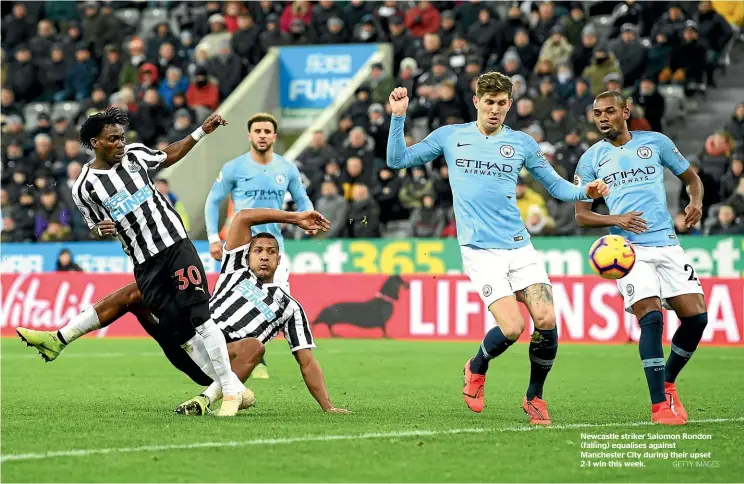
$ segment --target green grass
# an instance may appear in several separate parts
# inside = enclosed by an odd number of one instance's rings
[[[650,418],[647,391],[635,346],[562,345],[545,391],[555,428],[529,430],[520,404],[530,371],[525,345],[516,345],[492,365],[487,386],[487,407],[481,415],[468,411],[461,399],[462,366],[477,344],[404,342],[373,340],[321,340],[317,352],[335,405],[352,409],[352,415],[328,415],[321,412],[307,391],[284,341],[270,344],[267,353],[272,379],[248,382],[258,397],[258,406],[233,419],[176,417],[173,408],[200,390],[169,365],[151,340],[83,340],[75,343],[55,362],[44,364],[32,349],[13,339],[2,340],[2,476],[4,482],[388,482],[566,482],[627,481],[638,482],[730,482],[740,480],[744,470],[740,444],[744,435],[740,406],[744,392],[742,349],[701,348],[678,382],[692,420],[727,418],[729,422],[688,423],[684,432],[713,434],[713,441],[677,441],[677,452],[711,452],[715,467],[673,467],[674,460],[644,459],[645,468],[581,468],[581,432],[682,433],[683,429],[645,425]],[[163,449],[7,460],[17,454],[78,450],[132,448],[157,445]],[[206,442],[216,443],[214,447],[168,448]],[[581,427],[585,424],[611,424],[601,428]],[[345,436],[345,440],[320,440],[331,436]],[[271,443],[255,444],[255,439],[274,439]]]

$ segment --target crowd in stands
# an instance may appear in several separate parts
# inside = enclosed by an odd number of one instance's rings
[[[719,68],[729,63],[729,52],[744,25],[744,2],[730,1],[677,3],[663,2],[517,2],[297,1],[289,2],[181,2],[177,1],[95,2],[2,2],[2,241],[86,240],[88,232],[71,199],[71,186],[92,154],[82,150],[75,130],[85,116],[112,104],[128,112],[131,122],[127,138],[160,149],[190,133],[245,78],[272,46],[318,43],[389,42],[393,48],[393,72],[378,64],[333,133],[316,132],[310,147],[297,159],[313,203],[336,223],[326,237],[368,237],[391,236],[445,237],[456,236],[447,167],[441,159],[419,169],[392,171],[384,165],[390,114],[387,98],[392,86],[406,86],[411,94],[407,129],[409,145],[441,125],[474,121],[476,113],[471,100],[478,74],[496,69],[512,77],[515,101],[505,124],[531,134],[560,175],[571,181],[580,155],[599,139],[590,108],[594,96],[605,89],[620,89],[631,97],[631,129],[665,130],[665,100],[659,86],[679,84],[687,95],[715,88]],[[744,104],[739,104],[707,140],[699,153],[686,153],[705,182],[704,213],[713,215],[700,226],[685,232],[679,218],[674,219],[680,233],[744,233]],[[573,205],[554,201],[526,171],[518,179],[517,204],[529,231],[536,235],[569,235],[582,233],[574,222]],[[185,213],[177,197],[163,179],[157,185],[184,217]],[[596,13],[610,13],[606,25],[591,21]],[[610,4],[611,12],[594,12]],[[682,208],[688,195],[681,191]],[[287,229],[289,237],[303,236]]]

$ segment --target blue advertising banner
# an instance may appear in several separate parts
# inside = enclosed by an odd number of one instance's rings
[[[323,45],[288,47],[280,47],[279,54],[280,106],[284,109],[324,109],[330,106],[336,97],[347,85],[358,71],[377,50],[376,44],[354,44],[350,45]]]

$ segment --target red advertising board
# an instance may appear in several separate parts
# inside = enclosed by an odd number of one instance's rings
[[[466,276],[394,276],[351,274],[309,274],[291,276],[292,293],[303,305],[316,337],[390,338],[399,339],[478,341],[495,322],[485,310],[476,290]],[[133,281],[130,275],[64,273],[2,274],[1,336],[12,336],[17,326],[48,330],[62,327],[71,317],[117,289]],[[640,336],[636,318],[622,310],[622,301],[614,282],[594,277],[552,277],[558,328],[562,342],[622,343]],[[744,346],[744,279],[709,278],[702,281],[708,307],[709,322],[702,344],[733,345]],[[146,335],[133,317],[129,315],[95,334],[100,337],[137,337]],[[674,312],[665,312],[665,341],[669,342],[679,322]],[[210,285],[214,284],[217,275],[210,275]],[[522,339],[528,340],[529,323]],[[524,316],[529,322],[529,316],[525,309]]]

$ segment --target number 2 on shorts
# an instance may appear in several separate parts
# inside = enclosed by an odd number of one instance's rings
[[[180,290],[184,290],[188,288],[190,284],[195,286],[199,286],[202,281],[201,275],[199,271],[196,267],[192,265],[187,268],[186,270],[180,269],[173,274],[178,278],[179,283],[178,288]],[[188,278],[183,275],[185,271]]]

